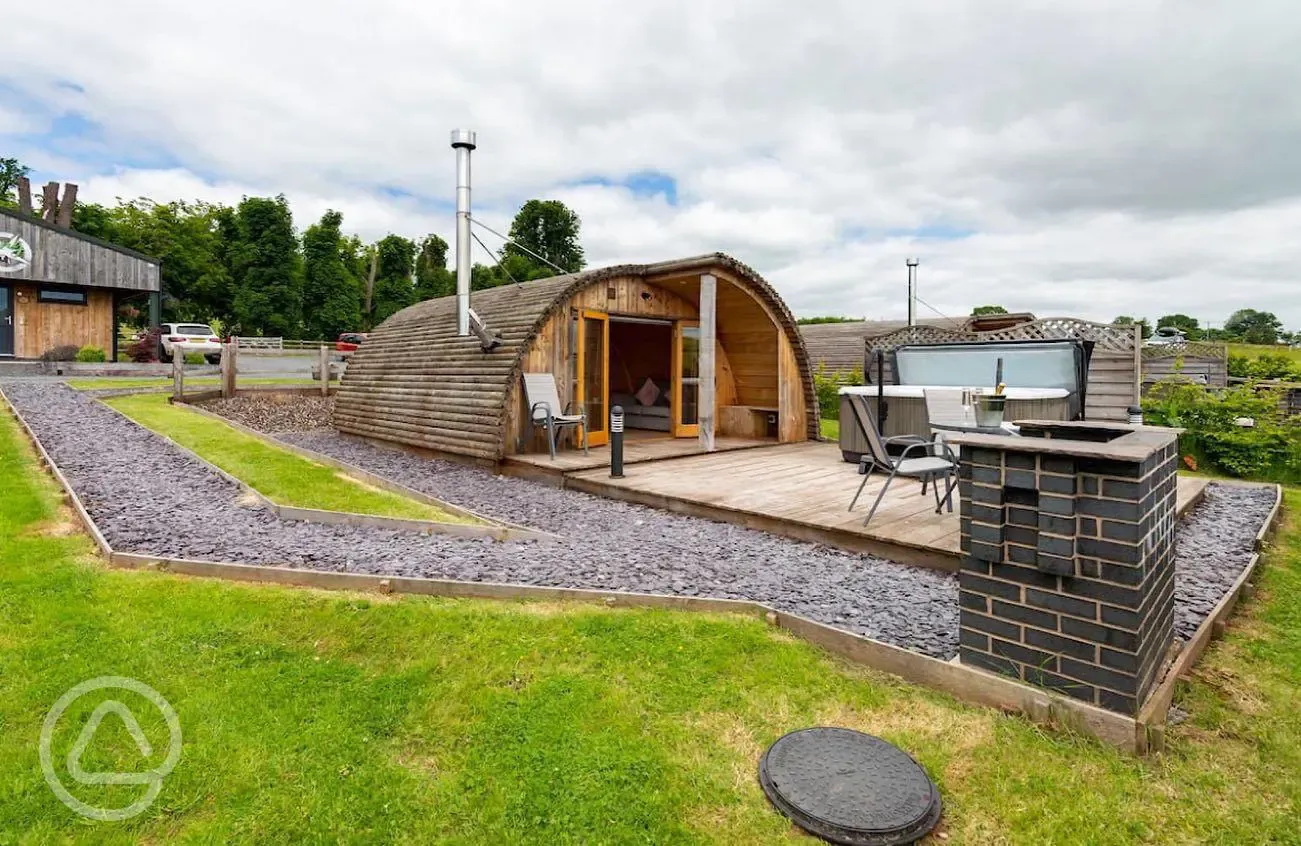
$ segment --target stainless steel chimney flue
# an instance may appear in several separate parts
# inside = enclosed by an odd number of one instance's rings
[[[459,336],[467,336],[471,333],[470,324],[471,235],[470,228],[471,194],[471,151],[476,148],[476,132],[469,130],[452,130],[451,135],[451,147],[456,150],[457,175],[456,206],[457,225],[456,235],[457,320]]]

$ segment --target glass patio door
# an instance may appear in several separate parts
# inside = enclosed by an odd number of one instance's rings
[[[700,371],[700,330],[697,322],[680,321],[675,324],[672,362],[673,376],[673,433],[675,437],[693,437],[698,435]]]
[[[11,289],[5,286],[0,286],[0,356],[12,356],[14,351],[13,308]]]
[[[578,376],[577,397],[587,416],[589,446],[598,446],[608,444],[608,364],[609,336],[608,313],[583,310],[579,314],[577,340],[577,370]]]

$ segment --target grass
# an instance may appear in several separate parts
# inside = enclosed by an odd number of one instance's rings
[[[824,417],[820,419],[820,432],[823,438],[832,441],[839,441],[839,420],[836,418],[828,418]]]
[[[173,382],[172,377],[85,377],[65,380],[66,384],[77,390],[92,390],[116,388],[128,389],[141,388],[171,389]],[[238,380],[240,386],[261,385],[290,386],[319,386],[319,381],[304,377],[243,377]],[[220,376],[186,376],[185,386],[204,385],[219,386]]]
[[[1293,348],[1287,345],[1259,345],[1235,343],[1227,344],[1228,354],[1241,356],[1249,358],[1255,358],[1265,354],[1282,354],[1297,363],[1301,363],[1301,348]]]
[[[1178,697],[1192,718],[1169,732],[1166,755],[1139,761],[1082,739],[850,667],[753,619],[672,612],[337,594],[103,569],[5,415],[0,419],[0,652],[0,842],[131,843],[135,842],[808,843],[765,803],[756,781],[757,759],[766,745],[788,730],[820,723],[859,727],[902,745],[926,767],[943,792],[945,844],[1297,843],[1301,835],[1301,711],[1301,531],[1290,524],[1262,575],[1260,595],[1246,604]],[[184,735],[183,756],[154,804],[141,816],[120,823],[89,823],[56,801],[38,769],[37,736],[50,704],[74,684],[107,673],[137,678],[159,690],[177,710]],[[139,771],[162,758],[167,736],[147,706],[122,693],[155,745],[147,765],[112,717],[104,722],[85,760],[85,769]],[[60,769],[88,714],[102,699],[87,697],[70,710],[54,735],[53,757]],[[74,785],[82,801],[121,806],[140,795],[141,787]],[[1289,506],[1301,507],[1301,493],[1289,491]]]
[[[476,522],[466,518],[392,492],[377,489],[342,473],[334,468],[311,461],[212,419],[168,403],[165,395],[150,394],[111,398],[108,403],[140,424],[169,437],[252,487],[276,503],[290,506],[444,522]]]

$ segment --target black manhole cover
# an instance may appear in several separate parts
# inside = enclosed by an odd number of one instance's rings
[[[795,731],[780,738],[764,753],[759,766],[760,785],[773,804],[800,827],[831,842],[859,846],[885,846],[912,843],[933,829],[941,816],[941,802],[937,788],[919,764],[899,748],[879,738],[850,729],[823,727]]]

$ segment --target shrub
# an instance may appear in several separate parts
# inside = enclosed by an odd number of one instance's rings
[[[815,387],[820,410],[820,416],[825,419],[836,419],[839,414],[839,391],[841,387],[864,384],[863,374],[861,368],[855,368],[848,373],[839,371],[828,372],[823,364],[820,364],[814,375]]]
[[[1249,384],[1220,391],[1211,391],[1204,386],[1168,379],[1154,385],[1143,403],[1145,423],[1183,428],[1180,443],[1181,451],[1203,458],[1215,469],[1233,476],[1284,481],[1301,478],[1301,426],[1281,414],[1278,392]],[[1249,417],[1255,425],[1243,427],[1236,422]]]
[[[1279,352],[1267,352],[1258,356],[1252,357],[1233,354],[1228,357],[1228,374],[1233,377],[1249,379],[1278,379],[1288,381],[1301,381],[1301,366],[1286,354]]]
[[[84,363],[96,363],[105,362],[107,358],[105,351],[101,348],[90,346],[84,346],[76,353],[76,361]]]
[[[58,345],[43,352],[41,356],[41,360],[47,362],[68,362],[75,361],[79,352],[79,348],[75,345]]]
[[[154,327],[145,333],[140,340],[133,343],[127,347],[126,354],[131,361],[138,363],[158,362],[158,354],[161,332],[160,327]]]
[[[203,354],[199,353],[186,353],[184,356],[184,363],[192,365],[201,365],[206,363],[206,360]]]

